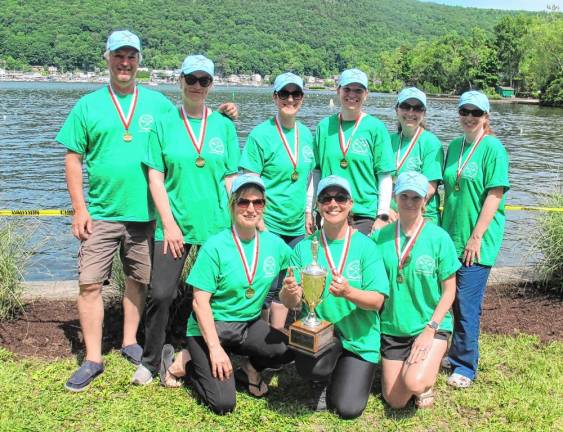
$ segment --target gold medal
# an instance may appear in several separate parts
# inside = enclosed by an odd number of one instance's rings
[[[205,159],[200,156],[199,155],[196,159],[195,164],[198,168],[201,168],[205,166]]]
[[[249,299],[253,297],[255,293],[254,288],[253,290],[252,286],[248,286],[250,287],[245,291],[245,295],[247,299]]]
[[[297,171],[293,171],[291,175],[291,180],[294,182],[298,180],[299,176],[298,172]]]
[[[340,164],[341,168],[345,169],[348,168],[349,164],[347,160],[344,157],[340,162]]]
[[[399,272],[396,279],[398,283],[403,283],[404,281],[404,277],[402,273],[403,272]]]
[[[126,142],[131,142],[133,140],[133,136],[127,132],[125,132],[123,136],[123,140]]]

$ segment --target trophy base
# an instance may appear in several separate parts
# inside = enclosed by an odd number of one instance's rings
[[[290,348],[308,355],[316,357],[325,351],[330,348],[334,331],[334,326],[329,322],[323,321],[316,327],[310,327],[303,324],[303,320],[299,320],[289,326],[289,346]]]

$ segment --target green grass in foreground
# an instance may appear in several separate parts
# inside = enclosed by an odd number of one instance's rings
[[[417,411],[411,408],[401,411],[387,410],[378,393],[372,396],[362,417],[354,421],[344,421],[329,413],[312,413],[303,407],[306,389],[291,367],[272,381],[270,395],[267,399],[257,400],[241,393],[237,394],[237,408],[235,413],[224,417],[216,416],[195,401],[189,389],[165,389],[154,383],[144,388],[134,387],[128,383],[134,369],[115,352],[106,357],[106,372],[83,394],[71,394],[63,389],[63,384],[77,364],[73,359],[50,362],[35,360],[15,360],[12,354],[0,348],[0,431],[68,430],[101,431],[108,430],[163,431],[167,430],[208,431],[280,431],[401,430],[416,431],[439,430],[544,431],[563,430],[563,342],[559,341],[544,345],[535,337],[523,335],[516,337],[483,335],[481,373],[475,385],[466,391],[450,389],[445,384],[446,375],[441,374],[438,381],[436,407],[430,411]]]

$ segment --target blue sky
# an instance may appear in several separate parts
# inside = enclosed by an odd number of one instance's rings
[[[555,5],[559,6],[561,12],[563,12],[563,0],[418,0],[421,1],[438,3],[448,5],[483,8],[494,9],[517,10],[539,11],[546,10],[546,5]]]

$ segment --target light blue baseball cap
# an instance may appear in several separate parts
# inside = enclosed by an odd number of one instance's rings
[[[400,174],[397,179],[395,186],[394,193],[397,195],[405,191],[412,191],[418,194],[419,196],[423,197],[427,196],[429,185],[428,179],[424,175],[419,173],[415,171],[408,171]]]
[[[466,92],[461,95],[459,100],[458,107],[461,107],[465,105],[470,104],[475,106],[485,112],[490,113],[490,105],[489,101],[487,97],[484,93],[475,90],[471,90]]]
[[[368,78],[365,73],[358,69],[347,69],[342,72],[339,79],[338,84],[341,87],[351,84],[356,83],[364,86],[367,90],[368,86]]]
[[[265,190],[265,186],[263,181],[260,176],[249,174],[241,174],[234,179],[231,186],[231,193],[234,193],[242,187],[246,185],[251,185],[255,186],[264,192]]]
[[[181,67],[181,72],[184,76],[197,71],[205,72],[212,77],[214,76],[214,63],[209,59],[202,55],[188,55],[184,60]]]
[[[427,104],[426,94],[417,88],[415,87],[409,87],[402,90],[397,97],[397,105],[409,99],[415,99],[421,102],[425,108]]]
[[[324,178],[318,183],[317,192],[317,199],[323,191],[329,187],[335,186],[344,189],[352,198],[351,188],[349,183],[347,179],[335,175],[331,175]]]
[[[106,50],[112,52],[117,50],[122,47],[127,46],[134,48],[140,52],[141,50],[141,45],[139,37],[131,32],[127,30],[121,30],[117,31],[114,31],[108,38],[106,45]]]
[[[304,84],[302,78],[295,74],[290,72],[286,72],[277,76],[274,82],[273,88],[275,92],[279,92],[281,90],[286,86],[290,84],[293,84],[297,86],[302,90],[304,89]]]

